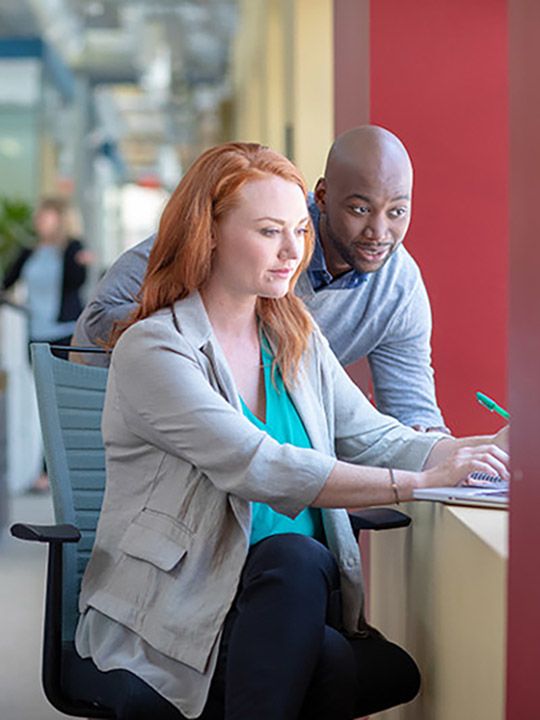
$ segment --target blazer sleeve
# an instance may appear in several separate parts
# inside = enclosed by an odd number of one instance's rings
[[[317,451],[278,443],[266,433],[258,429],[210,385],[190,345],[181,335],[163,328],[158,321],[150,318],[130,327],[121,337],[113,353],[111,364],[112,384],[108,390],[116,394],[119,408],[126,426],[141,439],[173,455],[185,460],[207,476],[217,488],[252,501],[266,502],[278,512],[294,517],[317,497],[335,464],[335,459]],[[104,426],[104,435],[110,437],[112,429]]]
[[[317,332],[317,341],[320,347],[325,405],[334,439],[336,457],[346,462],[367,466],[391,467],[415,471],[421,470],[434,444],[447,436],[441,433],[422,433],[402,424],[393,417],[382,413],[374,407],[347,374],[330,348],[325,337]]]
[[[63,286],[67,290],[75,290],[81,287],[85,282],[87,274],[87,270],[86,266],[76,261],[76,256],[79,251],[83,250],[83,245],[81,241],[77,240],[70,240],[64,252]]]
[[[20,252],[15,260],[5,273],[2,284],[3,289],[8,289],[16,283],[20,276],[24,265],[30,256],[32,251],[27,248],[23,248]]]

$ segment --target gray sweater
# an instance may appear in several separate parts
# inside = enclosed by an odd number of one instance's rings
[[[347,365],[367,356],[372,374],[376,404],[379,410],[396,418],[405,425],[443,426],[444,422],[436,401],[433,370],[431,364],[431,312],[426,290],[417,264],[402,245],[379,271],[371,274],[358,287],[334,289],[331,284],[314,292],[308,273],[303,274],[297,285],[297,293],[302,297],[341,363]],[[151,236],[121,255],[101,280],[77,323],[73,345],[90,346],[107,337],[115,321],[124,319],[135,306],[154,238]],[[108,356],[87,354],[79,357],[80,362],[108,365]],[[316,228],[316,210],[311,209]]]

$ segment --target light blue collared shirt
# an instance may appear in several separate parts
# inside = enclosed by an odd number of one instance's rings
[[[348,289],[355,288],[367,281],[368,274],[357,271],[353,269],[335,279],[328,270],[320,238],[319,228],[320,216],[320,212],[314,198],[313,193],[309,193],[308,207],[315,231],[315,242],[313,255],[307,273],[312,285],[314,291],[316,292],[323,288],[331,290]]]

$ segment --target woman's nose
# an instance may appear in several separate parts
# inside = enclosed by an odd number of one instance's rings
[[[290,232],[286,231],[283,236],[283,241],[280,250],[280,256],[288,258],[296,259],[300,256],[303,246],[303,237],[299,238],[294,232]]]

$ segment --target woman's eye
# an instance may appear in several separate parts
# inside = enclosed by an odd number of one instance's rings
[[[268,237],[272,237],[279,233],[279,229],[277,228],[264,228],[260,231],[264,236]]]
[[[300,227],[302,228],[298,228],[297,233],[298,235],[305,236],[308,232],[308,228],[306,227]]]

